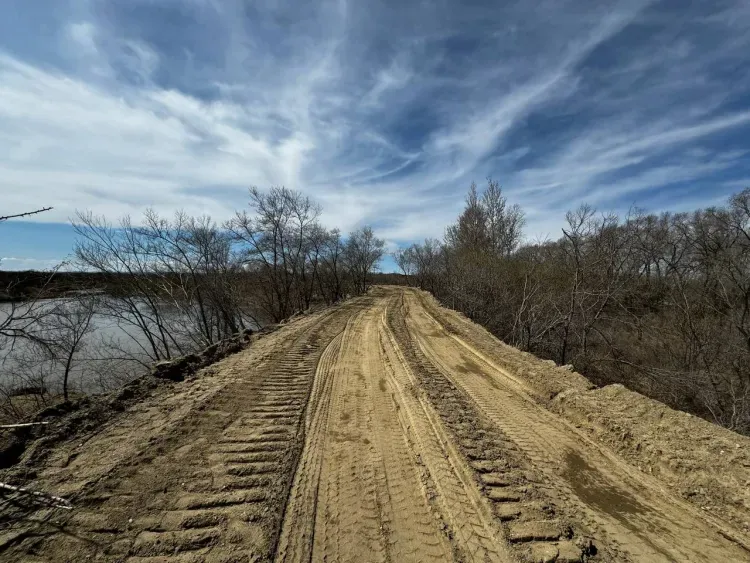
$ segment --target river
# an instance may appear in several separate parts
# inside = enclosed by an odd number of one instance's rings
[[[85,394],[105,392],[121,385],[147,372],[151,363],[148,341],[143,332],[128,322],[132,316],[117,319],[108,314],[96,313],[92,316],[90,330],[83,336],[80,349],[75,356],[69,376],[69,388],[72,393]],[[0,392],[26,387],[44,387],[48,392],[56,393],[61,391],[64,362],[51,360],[41,347],[22,339],[0,338]],[[186,319],[178,310],[165,304],[161,312],[166,318],[166,324],[174,328],[173,335],[185,331]],[[0,325],[15,310],[28,310],[30,304],[0,303]],[[34,314],[46,312],[65,303],[69,300],[51,299],[34,305]],[[201,347],[184,336],[175,336],[183,353],[195,352]],[[32,323],[28,328],[33,331],[41,330],[39,323]],[[248,326],[254,326],[249,320]]]

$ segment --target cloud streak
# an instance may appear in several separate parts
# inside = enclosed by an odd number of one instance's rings
[[[744,152],[750,124],[750,74],[743,54],[750,51],[750,37],[738,23],[748,19],[745,3],[733,0],[675,10],[670,2],[614,0],[594,6],[581,1],[482,3],[361,4],[343,0],[318,3],[216,1],[71,0],[23,6],[0,26],[0,189],[8,212],[44,203],[56,208],[37,220],[63,223],[79,208],[115,217],[126,213],[139,215],[147,205],[167,214],[179,207],[191,213],[207,213],[220,220],[245,203],[247,186],[283,185],[306,192],[324,205],[324,221],[348,229],[371,222],[393,245],[440,234],[460,209],[467,184],[491,175],[501,181],[510,199],[528,209],[530,235],[557,235],[565,210],[587,200],[604,209],[625,209],[634,203],[656,210],[687,199],[697,205],[724,197],[750,176]],[[30,43],[28,31],[44,24],[50,45]]]

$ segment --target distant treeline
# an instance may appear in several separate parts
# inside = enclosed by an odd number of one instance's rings
[[[45,298],[59,298],[89,292],[94,292],[107,295],[116,295],[129,285],[125,283],[128,274],[114,273],[63,271],[51,272],[31,270],[19,271],[6,271],[0,270],[0,302],[17,302],[37,299],[41,296]],[[408,281],[403,274],[395,273],[368,273],[369,284],[386,285],[407,285]],[[247,272],[246,277],[250,278],[255,274]]]
[[[569,364],[598,384],[621,383],[641,393],[740,432],[750,433],[750,188],[731,197],[727,205],[683,213],[647,214],[634,209],[625,217],[599,212],[586,205],[568,213],[560,239],[522,244],[523,210],[508,205],[497,183],[491,181],[482,194],[472,185],[465,208],[441,241],[432,239],[397,252],[396,261],[417,285],[432,292],[447,305],[461,311],[510,344],[561,364]]]
[[[0,302],[23,301],[39,298],[40,294],[47,298],[61,297],[75,292],[100,290],[104,292],[112,291],[120,285],[118,279],[122,274],[114,274],[94,272],[57,272],[53,273],[41,271],[0,271]]]

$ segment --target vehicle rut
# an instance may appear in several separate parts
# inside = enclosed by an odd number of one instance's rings
[[[729,524],[707,515],[673,494],[657,477],[645,473],[546,407],[532,379],[498,364],[491,336],[473,336],[473,325],[444,310],[418,290],[378,286],[366,295],[293,320],[246,349],[153,396],[101,427],[56,446],[38,467],[27,467],[26,486],[61,493],[75,507],[69,513],[47,507],[30,510],[21,521],[0,520],[0,558],[4,561],[206,562],[239,563],[457,562],[468,563],[559,562],[750,561],[750,541]]]
[[[707,561],[722,553],[731,560],[746,560],[748,552],[703,518],[692,506],[665,493],[663,486],[624,462],[605,448],[593,442],[569,424],[533,401],[520,384],[473,346],[447,331],[426,309],[417,295],[405,295],[408,312],[406,322],[415,336],[418,346],[433,368],[470,399],[483,416],[517,448],[547,485],[549,500],[576,517],[571,520],[619,558],[653,561]],[[509,537],[512,542],[514,533],[511,528]]]

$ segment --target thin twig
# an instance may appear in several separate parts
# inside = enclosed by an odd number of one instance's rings
[[[38,499],[42,499],[46,501],[51,502],[53,506],[69,510],[73,508],[71,504],[65,499],[60,497],[37,491],[33,491],[25,488],[15,486],[0,482],[0,489],[8,490],[12,492],[31,496]]]
[[[0,222],[10,219],[19,218],[33,215],[48,211],[53,209],[53,207],[47,207],[39,209],[33,211],[16,214],[5,216],[0,216]]]
[[[46,425],[50,423],[47,421],[43,421],[41,422],[22,423],[16,424],[0,425],[0,429],[9,429],[26,427],[40,425]]]

